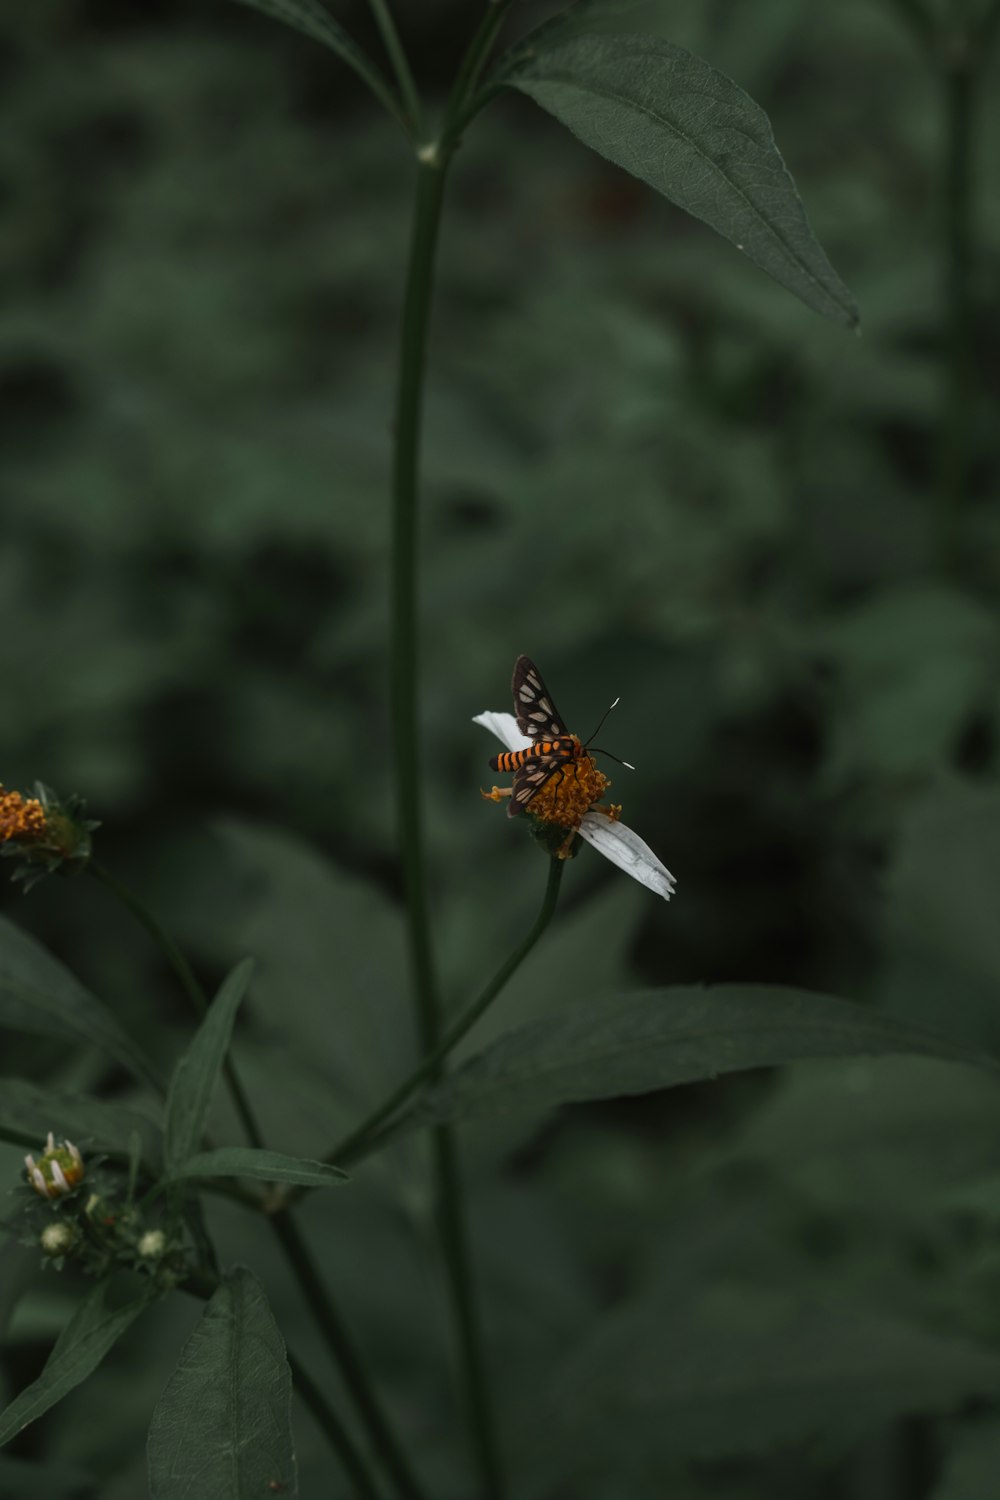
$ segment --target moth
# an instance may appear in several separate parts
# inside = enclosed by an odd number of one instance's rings
[[[503,751],[489,761],[491,770],[515,774],[507,810],[508,816],[514,816],[528,807],[531,801],[554,775],[564,776],[571,770],[574,775],[580,762],[588,757],[590,743],[619,699],[612,704],[587,742],[583,743],[567,729],[534,662],[525,655],[520,655],[515,662],[512,680],[514,711],[519,731],[533,741],[532,745],[517,751]]]

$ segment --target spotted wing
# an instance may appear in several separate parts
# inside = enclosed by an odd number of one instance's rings
[[[564,767],[569,757],[557,754],[536,756],[524,762],[515,773],[510,798],[507,805],[507,817],[515,816],[527,807],[533,798],[557,771]]]
[[[512,681],[512,691],[516,720],[521,733],[533,738],[554,739],[567,736],[569,732],[558,713],[536,666],[526,655],[520,655],[515,664]]]

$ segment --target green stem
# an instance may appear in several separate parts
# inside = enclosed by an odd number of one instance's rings
[[[479,79],[507,13],[515,0],[493,0],[463,59],[450,94],[443,137],[451,147],[455,145],[470,115],[468,106],[475,93]]]
[[[350,1434],[320,1389],[291,1350],[285,1349],[293,1380],[294,1389],[307,1405],[354,1486],[359,1500],[379,1500],[379,1493]],[[202,1301],[208,1301],[219,1286],[219,1274],[203,1267],[190,1273],[179,1288]]]
[[[418,135],[422,125],[422,108],[408,60],[386,0],[368,0],[398,83],[408,123],[413,132]]]
[[[421,1050],[429,1054],[437,1045],[439,1034],[438,1006],[430,930],[422,814],[418,721],[418,611],[417,604],[418,480],[426,349],[436,250],[450,148],[442,142],[425,146],[418,154],[417,182],[402,324],[393,470],[391,666],[390,673],[396,799],[414,993]],[[501,1495],[496,1450],[482,1375],[483,1364],[464,1237],[454,1229],[462,1219],[461,1182],[454,1161],[439,1148],[436,1157],[438,1222],[453,1309],[467,1375],[474,1438],[486,1493],[493,1500]]]
[[[290,1350],[285,1350],[292,1376],[294,1389],[309,1408],[337,1456],[359,1500],[379,1500],[379,1493],[362,1457],[350,1434],[331,1405],[327,1402],[321,1389]]]
[[[909,27],[921,45],[929,50],[933,50],[937,36],[937,23],[933,14],[922,0],[893,0],[896,9],[904,21]]]
[[[406,1463],[371,1390],[359,1358],[348,1337],[332,1298],[319,1276],[296,1226],[286,1212],[266,1218],[286,1255],[289,1265],[342,1373],[349,1392],[380,1456],[395,1480],[402,1500],[422,1500],[421,1492],[407,1470]],[[92,862],[88,868],[115,895],[153,938],[172,966],[196,1010],[203,1015],[207,1007],[206,995],[178,945],[140,900],[102,866]],[[233,1067],[227,1066],[226,1077],[253,1144],[261,1148],[264,1140]]]
[[[364,1368],[345,1324],[294,1221],[286,1211],[270,1217],[271,1225],[284,1250],[311,1312],[329,1347],[334,1353],[351,1400],[400,1496],[408,1500],[423,1500],[424,1493],[409,1465],[405,1452],[395,1436],[367,1378]]]
[[[941,546],[945,558],[954,560],[957,526],[962,505],[966,501],[970,464],[971,414],[973,399],[973,317],[971,287],[973,252],[973,201],[972,178],[973,128],[977,66],[967,35],[955,35],[943,60],[942,77],[945,142],[944,181],[944,285],[947,359],[940,460]]]
[[[542,906],[530,931],[475,999],[459,1013],[442,1034],[435,1048],[361,1124],[333,1148],[326,1159],[331,1164],[348,1166],[362,1159],[373,1145],[385,1137],[381,1128],[416,1091],[424,1081],[440,1072],[441,1064],[498,996],[537,943],[549,924],[556,908],[564,865],[562,860],[550,859],[545,893]]]
[[[91,861],[87,869],[113,893],[154,940],[174,971],[197,1014],[204,1017],[209,1005],[207,996],[183,953],[173,938],[139,899],[107,869],[95,861]],[[253,1146],[260,1148],[264,1142],[253,1111],[234,1065],[227,1056],[224,1065],[224,1075],[236,1110],[248,1138]]]

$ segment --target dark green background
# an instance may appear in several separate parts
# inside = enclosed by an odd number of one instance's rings
[[[668,907],[586,851],[569,870],[556,934],[481,1033],[611,986],[739,979],[792,983],[865,999],[992,1045],[1000,1039],[1000,793],[996,790],[1000,657],[998,64],[986,75],[975,133],[974,373],[965,493],[944,495],[938,455],[946,386],[942,217],[945,177],[940,90],[889,0],[665,0],[626,17],[702,54],[766,107],[819,237],[862,307],[863,338],[825,324],[696,223],[582,148],[524,98],[504,99],[470,130],[452,173],[433,329],[424,454],[422,706],[434,899],[448,997],[467,999],[527,926],[545,881],[539,854],[478,792],[492,748],[471,714],[506,707],[515,654],[536,658],[571,728],[586,733],[615,694],[623,701],[601,740],[640,768],[613,776],[625,815],[679,877]],[[240,6],[50,0],[0,17],[0,351],[3,781],[43,781],[88,797],[103,860],[147,892],[212,982],[244,951],[258,955],[263,976],[241,1040],[277,1146],[319,1155],[331,1139],[330,1080],[363,1097],[366,1024],[390,1071],[407,1044],[394,1017],[403,990],[386,705],[389,432],[411,173],[404,143],[329,53]],[[514,1493],[591,1500],[989,1500],[1000,1455],[1000,1427],[933,1420],[984,1388],[916,1389],[883,1405],[862,1379],[869,1357],[917,1365],[876,1319],[898,1317],[918,1338],[999,1340],[995,1089],[937,1064],[884,1063],[788,1070],[471,1134],[468,1153],[505,1440],[523,1470]],[[445,1497],[468,1497],[418,1157],[310,1209],[310,1223],[415,1450]],[[722,1369],[793,1364],[797,1338],[837,1354],[832,1329],[855,1329],[855,1362],[817,1397],[824,1416],[764,1442],[750,1401],[715,1415],[692,1463],[662,1435],[690,1418],[594,1391],[559,1398],[554,1371],[602,1315],[647,1297],[637,1331],[679,1379],[704,1346],[677,1310],[708,1307]],[[4,910],[39,934],[169,1062],[189,1025],[167,976],[96,884],[51,880]],[[142,1426],[180,1347],[168,1315],[21,1444],[99,1478],[53,1492],[127,1500],[143,1491]],[[420,80],[444,89],[480,7],[431,0],[396,7]],[[124,1082],[100,1062],[8,1036],[2,1071],[116,1092]],[[36,1371],[71,1288],[50,1278],[21,1311],[7,1361],[14,1388]],[[221,1215],[225,1253],[261,1269],[282,1325],[305,1343],[309,1326],[244,1219]],[[298,1417],[305,1494],[332,1493],[322,1449],[304,1414]],[[375,48],[362,5],[336,13]],[[623,1334],[622,1367],[644,1370],[642,1349]],[[763,1329],[774,1357],[745,1352]],[[948,1194],[977,1184],[961,1215]],[[588,1435],[560,1433],[573,1409]]]

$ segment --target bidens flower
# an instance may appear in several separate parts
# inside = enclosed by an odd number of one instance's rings
[[[37,1162],[30,1153],[24,1159],[28,1180],[39,1195],[48,1198],[57,1198],[68,1193],[83,1180],[85,1173],[82,1157],[76,1146],[67,1140],[57,1146],[52,1132],[49,1132],[45,1151]]]
[[[11,879],[24,885],[25,892],[47,874],[59,870],[65,873],[77,873],[85,867],[91,852],[91,832],[100,825],[84,816],[85,804],[76,795],[62,799],[42,783],[36,783],[34,797],[26,798],[18,791],[6,789],[0,784],[0,857],[12,858],[18,862]]]
[[[524,815],[534,818],[541,831],[555,834],[555,847],[546,840],[556,857],[570,857],[576,834],[644,886],[668,900],[674,892],[676,883],[673,876],[640,837],[620,821],[621,805],[599,806],[600,799],[610,784],[589,755],[577,755],[565,775],[553,774],[532,796]],[[515,717],[509,713],[488,711],[475,716],[473,721],[490,731],[512,753],[530,748],[534,742],[519,731]],[[483,796],[498,803],[511,795],[510,788],[495,787]]]

